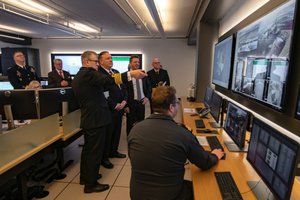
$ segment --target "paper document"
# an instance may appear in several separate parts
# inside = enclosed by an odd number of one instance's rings
[[[195,109],[191,108],[184,108],[183,111],[185,113],[195,113],[196,112]]]
[[[208,146],[209,145],[205,136],[196,136],[196,137],[199,142],[201,146]]]

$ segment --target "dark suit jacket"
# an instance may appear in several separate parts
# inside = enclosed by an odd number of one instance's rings
[[[104,90],[109,92],[109,96],[107,99],[109,107],[111,111],[114,111],[117,104],[122,102],[124,99],[127,103],[127,98],[128,96],[126,88],[124,84],[120,84],[120,88],[118,85],[114,84],[115,85],[106,85],[104,89]],[[105,75],[109,75],[109,73],[101,67],[99,67],[99,72]],[[120,72],[114,69],[110,69],[114,72],[112,73],[118,73]]]
[[[79,103],[81,111],[81,128],[86,129],[91,129],[100,127],[109,124],[111,120],[110,113],[108,106],[107,101],[103,93],[105,85],[110,85],[115,84],[114,80],[111,76],[107,76],[100,73],[94,69],[90,68],[82,67],[79,71],[74,78],[72,82],[72,87],[75,95]],[[127,81],[127,72],[122,75],[122,81]]]
[[[34,68],[30,66],[26,65],[24,69],[23,68],[18,66],[19,65],[14,65],[14,66],[9,68],[7,72],[8,74],[8,78],[11,84],[14,88],[15,89],[25,89],[26,86],[33,80],[38,80],[39,82],[39,78],[36,73]]]
[[[54,87],[52,88],[58,87],[62,87],[61,85],[61,81],[64,80],[68,82],[70,84],[66,87],[70,87],[71,85],[72,80],[69,72],[63,70],[64,78],[63,78],[58,74],[57,70],[54,70],[48,73],[48,87]]]
[[[154,69],[151,70],[147,72],[149,81],[150,81],[151,85],[152,89],[153,88],[157,87],[159,82],[163,82],[162,83],[166,82],[165,86],[166,85],[170,86],[170,81],[167,70],[161,69],[159,70],[159,74],[156,73]]]
[[[147,77],[144,77],[142,80],[142,81],[144,96],[148,98],[149,100],[151,96],[151,85]],[[134,94],[133,85],[132,81],[125,83],[126,87],[126,88],[128,95],[128,104],[134,100]]]

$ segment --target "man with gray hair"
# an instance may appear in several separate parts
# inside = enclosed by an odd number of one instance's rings
[[[63,63],[61,59],[54,59],[53,62],[55,69],[52,71],[48,73],[48,86],[49,88],[64,87],[70,87],[71,85],[72,80],[69,72],[63,70]]]

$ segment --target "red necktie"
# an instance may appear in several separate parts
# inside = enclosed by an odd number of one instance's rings
[[[61,77],[62,78],[64,78],[63,71],[61,70],[60,69],[59,74]]]

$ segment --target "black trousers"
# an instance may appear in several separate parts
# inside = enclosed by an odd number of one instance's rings
[[[139,101],[133,100],[135,101],[130,101],[128,104],[128,106],[130,110],[130,112],[126,114],[127,120],[127,125],[126,129],[127,131],[127,135],[129,135],[130,131],[135,123],[140,121],[144,120],[145,116],[145,105],[143,105],[141,101]]]
[[[112,130],[111,146],[110,153],[111,155],[117,152],[118,150],[119,143],[120,139],[122,124],[123,110],[119,111],[113,111],[112,114],[112,127],[111,132]]]
[[[86,186],[93,186],[96,184],[97,180],[97,176],[99,172],[100,164],[103,155],[105,140],[106,126],[105,126],[93,129],[83,129],[84,137],[84,143],[81,155],[80,172],[80,180],[84,181]]]
[[[106,135],[105,140],[105,146],[103,155],[102,160],[108,160],[110,155],[111,155],[117,152],[119,144],[121,132],[122,122],[123,111],[116,111],[116,110],[111,112],[112,119],[112,123],[110,123],[107,127]]]

